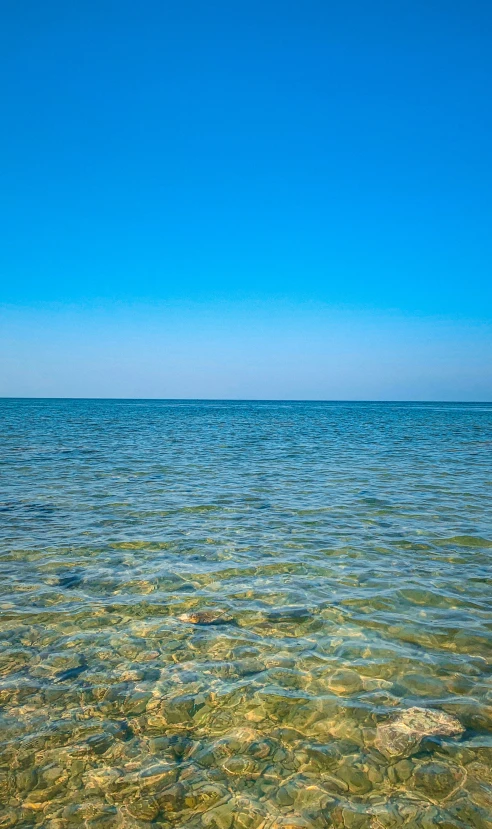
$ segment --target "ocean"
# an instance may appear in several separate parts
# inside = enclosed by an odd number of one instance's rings
[[[492,405],[483,404],[1,399],[0,404],[1,465],[0,532],[0,826],[52,829],[166,826],[178,829],[389,829],[393,827],[492,828]]]

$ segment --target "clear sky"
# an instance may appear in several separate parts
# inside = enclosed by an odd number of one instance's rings
[[[205,397],[492,400],[492,4],[487,0],[194,1],[139,0],[3,0],[0,36],[1,101],[0,294],[0,394],[18,396]]]

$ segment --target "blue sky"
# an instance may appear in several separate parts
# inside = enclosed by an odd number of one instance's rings
[[[1,270],[0,395],[398,399],[492,399],[492,165],[491,161],[492,5],[482,1],[247,2],[36,2],[4,0],[0,41],[3,127],[0,136],[2,174],[0,266]]]

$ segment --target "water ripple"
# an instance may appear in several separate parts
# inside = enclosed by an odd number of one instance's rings
[[[492,828],[492,619],[491,606],[492,508],[492,405],[5,400],[0,403],[2,490],[0,500],[0,827],[86,827],[146,829],[152,825],[194,829],[389,829],[393,827]]]

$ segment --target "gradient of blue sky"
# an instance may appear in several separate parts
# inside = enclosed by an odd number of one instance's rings
[[[3,0],[0,40],[2,87],[0,254],[2,311],[0,393],[7,395],[492,399],[492,166],[491,162],[492,4],[475,0],[304,2],[140,2]]]

